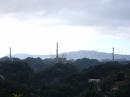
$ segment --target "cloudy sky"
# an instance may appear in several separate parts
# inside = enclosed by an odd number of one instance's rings
[[[95,50],[105,52],[111,52],[111,48],[115,46],[116,53],[126,54],[130,54],[130,0],[0,0],[0,57],[7,55],[9,51],[9,47],[12,47],[13,51],[13,54],[20,53],[38,54],[42,55],[47,54],[55,54],[55,46],[56,42],[59,42],[60,52],[64,52],[82,50]]]

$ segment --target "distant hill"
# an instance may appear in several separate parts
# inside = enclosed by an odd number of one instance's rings
[[[64,55],[65,58],[70,59],[74,59],[87,58],[91,59],[106,60],[111,60],[112,56],[112,54],[110,53],[100,52],[94,51],[90,51],[82,50],[80,51],[66,52],[58,55],[60,56]],[[35,58],[39,57],[43,59],[48,58],[55,58],[55,55],[36,55],[22,54],[16,54],[12,56],[22,59],[26,59],[24,58],[31,57]],[[115,60],[130,60],[130,55],[115,54]]]
[[[14,55],[13,56],[13,57],[20,58],[20,59],[24,59],[28,57],[37,58],[38,58],[38,57],[43,59],[48,58],[54,58],[56,56],[54,55],[37,55],[25,54],[16,54]]]
[[[110,53],[101,52],[95,51],[87,51],[83,50],[81,51],[69,52],[63,54],[65,54],[67,58],[72,59],[76,59],[85,58],[83,57],[91,59],[105,60],[111,60],[112,58],[112,54]],[[115,54],[115,60],[130,60],[130,55],[129,55]]]

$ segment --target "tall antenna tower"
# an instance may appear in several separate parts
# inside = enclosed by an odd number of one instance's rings
[[[11,61],[12,59],[12,48],[10,46],[9,58]]]
[[[112,48],[112,61],[114,61],[115,60],[114,55],[115,51],[114,53],[114,48]]]
[[[58,41],[56,44],[56,61],[58,64],[59,60],[58,51]]]

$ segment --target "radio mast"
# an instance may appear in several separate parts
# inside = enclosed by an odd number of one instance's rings
[[[58,64],[59,60],[58,51],[58,41],[56,44],[56,61]]]
[[[114,55],[114,48],[112,48],[112,61],[114,61],[115,60]]]
[[[9,55],[9,59],[12,60],[12,48],[10,47]]]

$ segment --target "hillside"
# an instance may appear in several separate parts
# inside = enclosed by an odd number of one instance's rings
[[[83,69],[79,71],[80,68],[77,68],[76,64],[78,63],[78,66],[82,65],[85,61],[83,60],[90,60],[87,62],[95,61],[92,63],[99,62],[95,60],[83,59],[78,59],[76,63],[71,64],[67,63],[64,64],[60,63],[54,64],[51,66],[41,71],[35,72],[33,71],[27,62],[27,61],[23,60],[5,61],[0,61],[0,73],[4,78],[5,79],[0,79],[0,95],[2,95],[2,97],[65,97],[69,96],[74,97],[122,97],[130,97],[129,89],[130,85],[130,63],[125,64],[127,63],[111,62],[101,63],[97,65],[93,65],[88,68],[84,68],[81,66]],[[89,80],[91,79],[93,80],[90,84]],[[99,79],[98,83],[95,81]],[[20,96],[13,96],[15,95],[22,95]],[[30,59],[33,60],[37,60],[35,59]]]

